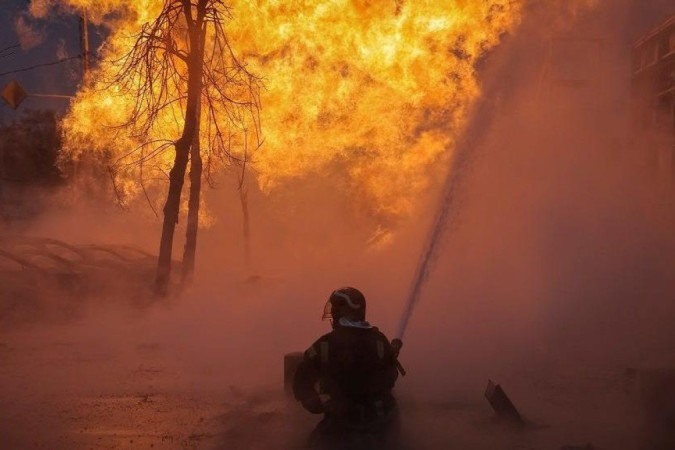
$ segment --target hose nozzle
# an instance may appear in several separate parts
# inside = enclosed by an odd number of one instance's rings
[[[406,375],[406,372],[398,360],[398,357],[403,344],[401,340],[397,338],[396,338],[391,341],[391,345],[393,352],[396,366],[401,375],[404,376]]]
[[[396,338],[391,341],[391,345],[394,352],[395,357],[399,357],[398,356],[403,345],[402,341],[400,339]]]

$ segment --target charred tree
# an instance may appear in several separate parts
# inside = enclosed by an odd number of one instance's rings
[[[247,271],[250,270],[251,266],[250,222],[248,195],[248,188],[245,187],[246,179],[246,172],[248,159],[248,155],[246,152],[241,163],[241,170],[238,176],[238,189],[240,202],[242,213],[242,228],[244,243],[244,254]],[[245,151],[247,148],[248,138],[248,134],[245,132]]]
[[[199,127],[203,81],[204,53],[204,44],[206,29],[204,21],[208,0],[199,0],[197,4],[197,15],[193,17],[192,5],[186,1],[182,2],[186,24],[190,51],[186,56],[188,85],[187,104],[183,133],[175,145],[175,156],[174,165],[170,173],[169,190],[164,208],[164,215],[156,280],[155,285],[155,292],[159,295],[166,295],[170,278],[173,242],[175,227],[178,222],[181,200],[181,195],[191,150],[197,141],[197,149],[195,153],[199,154]],[[191,205],[193,196],[199,199],[199,186],[193,182],[190,198]],[[198,175],[201,179],[201,160]],[[196,244],[196,227],[193,235]],[[191,172],[194,172],[194,156]],[[188,226],[188,237],[191,230]]]
[[[197,133],[195,133],[190,152],[190,190],[189,194],[185,244],[183,257],[182,272],[182,278],[183,282],[190,283],[193,277],[196,257],[197,235],[199,227],[199,213],[203,164],[201,153],[200,134],[201,111],[197,111]]]
[[[207,179],[211,172],[210,163],[216,159],[228,162],[237,159],[233,155],[233,134],[244,133],[248,124],[253,123],[259,138],[258,101],[259,79],[249,73],[235,56],[224,29],[224,22],[229,16],[229,9],[223,0],[168,0],[156,20],[144,26],[131,50],[122,60],[118,76],[112,82],[116,88],[133,93],[136,99],[134,108],[127,124],[141,144],[137,150],[142,154],[138,161],[142,164],[167,150],[169,142],[174,151],[173,162],[168,175],[169,187],[163,210],[164,214],[154,292],[162,297],[168,293],[171,277],[174,236],[182,205],[182,194],[186,173],[190,166],[190,187],[182,275],[183,282],[192,279],[195,264],[201,190],[204,173],[203,155],[207,155]],[[159,117],[169,111],[176,118],[176,109],[182,117],[178,138],[174,141],[156,137],[161,134]],[[238,140],[240,147],[246,147],[246,137]],[[246,149],[236,149],[245,155]]]
[[[240,201],[242,210],[243,230],[245,261],[249,269],[250,268],[251,262],[250,234],[250,223],[248,201],[248,190],[240,187],[239,191],[240,197]]]

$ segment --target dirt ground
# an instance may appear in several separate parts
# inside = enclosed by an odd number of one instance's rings
[[[279,366],[263,368],[268,377],[255,385],[229,380],[227,366],[252,363],[241,358],[222,365],[190,367],[191,361],[166,343],[158,342],[156,336],[131,333],[129,326],[118,330],[100,325],[73,332],[73,324],[31,328],[2,333],[0,341],[0,437],[3,449],[115,449],[138,448],[179,449],[280,449],[303,448],[307,437],[317,419],[302,411],[284,396],[282,382],[282,354],[278,355]],[[646,443],[633,378],[623,370],[566,368],[551,376],[549,370],[532,369],[516,371],[502,383],[529,423],[523,430],[515,430],[497,422],[481,391],[483,380],[477,380],[475,392],[466,392],[453,396],[421,397],[408,387],[415,376],[415,367],[409,367],[409,377],[398,382],[405,440],[411,449],[560,449],[567,445],[581,448],[589,442],[597,449],[661,448]],[[134,326],[135,331],[145,329],[142,321]]]
[[[490,101],[474,162],[467,169],[466,200],[460,195],[459,210],[410,327],[400,359],[409,374],[397,383],[405,444],[414,450],[675,450],[675,340],[672,323],[675,286],[672,195],[665,199],[654,174],[628,144],[631,46],[635,39],[672,13],[672,0],[606,2],[577,26],[571,14],[557,14],[574,2],[543,2],[523,20],[522,33],[507,40],[486,66],[482,91],[499,93]],[[343,168],[339,160],[330,177],[318,172],[269,196],[251,190],[254,273],[244,268],[238,193],[229,187],[211,193],[213,213],[220,228],[200,231],[199,290],[165,304],[127,294],[153,278],[155,257],[122,254],[119,248],[85,243],[127,242],[154,251],[159,235],[158,222],[149,227],[143,216],[52,207],[49,216],[29,228],[17,224],[17,232],[81,243],[76,247],[40,240],[39,246],[24,242],[13,255],[33,255],[26,260],[2,258],[0,269],[0,449],[302,449],[317,420],[283,395],[283,354],[303,350],[328,328],[319,319],[327,294],[337,286],[354,285],[369,293],[368,317],[391,338],[437,203],[432,193],[419,202],[430,202],[402,224],[390,246],[364,245],[389,231],[353,205],[361,190],[338,196]],[[601,37],[608,45],[596,75],[598,90],[565,91],[542,102],[542,78],[550,62],[553,36]],[[513,429],[498,422],[483,393],[489,378],[502,385],[528,423],[523,429]],[[116,270],[148,259],[147,270]],[[56,289],[69,289],[64,296],[52,295]],[[43,250],[58,248],[49,258]]]

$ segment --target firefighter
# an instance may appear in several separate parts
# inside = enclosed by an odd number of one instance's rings
[[[399,340],[390,343],[384,334],[366,320],[366,299],[360,291],[352,287],[345,287],[333,291],[324,308],[323,319],[330,319],[333,330],[320,338],[306,351],[293,379],[293,390],[295,398],[311,413],[324,415],[323,419],[317,426],[310,439],[317,447],[327,440],[335,441],[357,435],[366,435],[378,441],[372,444],[378,448],[386,448],[398,424],[398,410],[392,391],[398,376],[398,363],[397,358],[401,345]],[[320,394],[328,397],[327,401],[322,401]]]

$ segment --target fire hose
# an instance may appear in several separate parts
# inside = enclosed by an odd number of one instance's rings
[[[401,376],[405,376],[407,372],[406,371],[401,364],[398,359],[399,354],[403,344],[401,340],[397,338],[392,340],[391,345],[394,352],[394,359],[396,367],[399,372]]]

